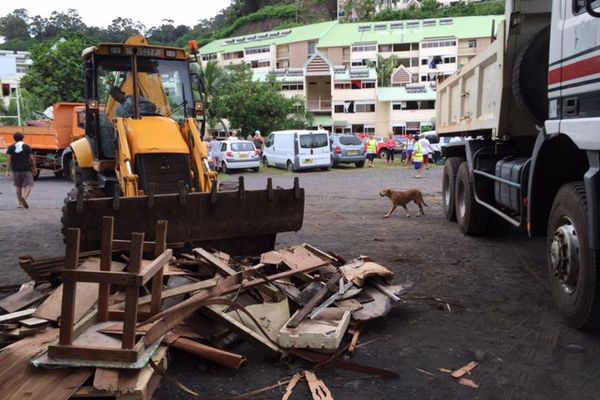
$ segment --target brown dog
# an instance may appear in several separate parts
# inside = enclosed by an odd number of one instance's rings
[[[410,217],[410,214],[406,206],[410,201],[414,201],[418,205],[420,212],[416,215],[419,216],[424,215],[423,206],[429,207],[424,203],[422,192],[416,189],[412,189],[404,191],[395,191],[389,188],[385,188],[379,193],[382,197],[386,196],[389,197],[392,203],[392,207],[388,213],[383,218],[388,218],[396,208],[398,206],[403,207],[407,213],[407,217]]]

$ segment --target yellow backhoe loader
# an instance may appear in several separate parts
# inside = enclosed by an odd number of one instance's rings
[[[102,216],[113,216],[115,220],[115,238],[128,239],[132,232],[145,232],[147,240],[152,240],[157,220],[168,220],[168,242],[174,245],[202,244],[235,254],[255,254],[272,249],[278,232],[295,231],[301,229],[304,209],[304,193],[296,178],[292,189],[274,189],[269,178],[264,190],[245,190],[242,177],[236,190],[220,191],[216,173],[210,170],[207,160],[207,146],[201,139],[204,130],[202,76],[190,72],[190,59],[183,49],[149,45],[143,36],[135,36],[120,44],[103,44],[84,50],[83,57],[86,105],[85,116],[85,137],[72,143],[67,152],[71,156],[75,189],[66,197],[62,220],[64,228],[77,227],[82,229],[82,249],[100,248]],[[197,124],[202,117],[202,130]]]

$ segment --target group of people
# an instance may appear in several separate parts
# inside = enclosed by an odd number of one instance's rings
[[[410,136],[406,146],[402,154],[402,159],[405,165],[413,164],[415,169],[415,178],[422,178],[422,169],[429,169],[429,156],[433,155],[434,151],[429,141],[424,133],[418,135]],[[368,162],[368,167],[372,167],[374,161],[377,156],[378,148],[378,143],[373,134],[370,134],[366,144],[366,155]],[[389,165],[394,163],[396,144],[396,140],[391,132],[385,142],[385,146],[387,150],[386,155],[386,163]]]
[[[208,145],[209,153],[213,161],[215,171],[219,171],[221,167],[220,152],[221,154],[222,141],[217,139],[217,135],[218,134],[214,133],[206,139]],[[257,153],[260,158],[263,148],[265,144],[265,140],[258,129],[253,136],[249,134],[246,139],[253,142]],[[228,137],[225,139],[228,141],[235,141],[239,140],[239,132],[236,130],[231,130]]]

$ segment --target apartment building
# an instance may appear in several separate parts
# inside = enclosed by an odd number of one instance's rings
[[[21,78],[25,73],[32,62],[29,52],[23,51],[0,50],[0,82],[2,91],[0,93],[0,101],[2,101],[4,105],[8,104],[10,99],[14,94]]]
[[[307,109],[315,115],[314,126],[321,125],[334,132],[374,133],[379,136],[389,134],[419,133],[423,128],[435,126],[435,89],[438,81],[450,75],[489,45],[492,31],[502,16],[463,17],[367,23],[343,23],[333,21],[289,29],[220,40],[208,44],[200,50],[203,63],[213,59],[223,66],[245,63],[252,67],[255,79],[263,80],[272,75],[280,85],[284,96],[299,96],[305,100]],[[395,68],[391,74],[389,87],[380,87],[375,66],[378,56],[395,58]]]

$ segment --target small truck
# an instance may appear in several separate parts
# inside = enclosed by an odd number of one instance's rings
[[[60,102],[53,105],[54,119],[46,121],[36,121],[35,125],[21,126],[0,126],[0,148],[5,149],[14,143],[13,135],[17,132],[23,133],[25,137],[24,142],[31,147],[36,163],[38,175],[33,178],[38,178],[41,169],[49,169],[57,176],[71,177],[72,157],[69,145],[74,141],[81,138],[85,135],[85,103],[74,103]]]

